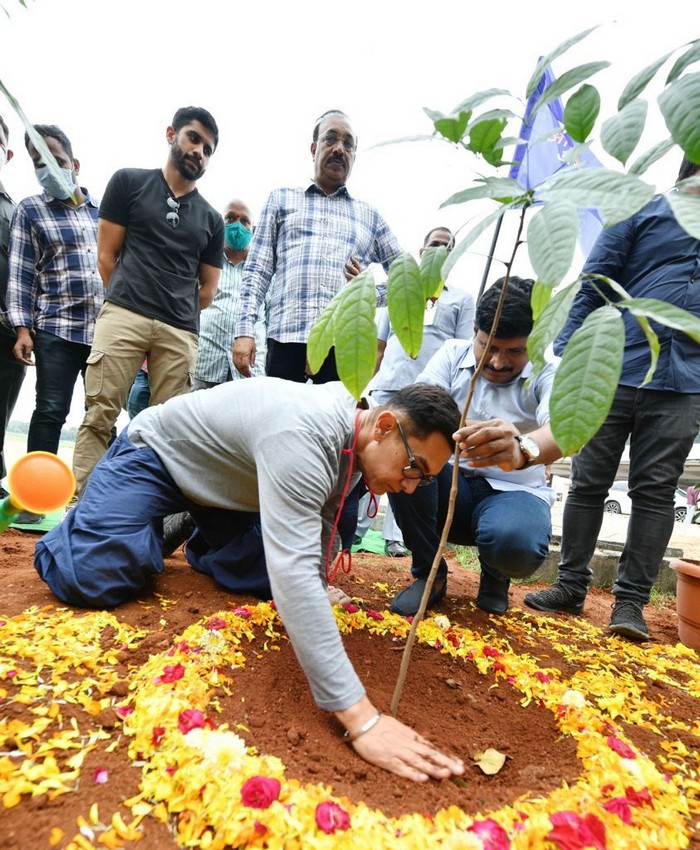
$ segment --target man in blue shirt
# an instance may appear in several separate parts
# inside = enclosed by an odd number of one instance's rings
[[[460,429],[458,440],[461,456],[454,516],[448,542],[477,547],[481,570],[476,606],[489,613],[502,614],[507,610],[510,579],[527,577],[537,570],[547,556],[551,531],[550,507],[555,497],[546,483],[544,466],[562,455],[549,427],[549,401],[555,370],[550,363],[534,377],[526,346],[533,323],[530,301],[533,281],[513,276],[509,281],[495,336],[489,339],[504,281],[500,279],[482,295],[477,305],[473,341],[454,339],[446,341],[415,380],[444,387],[460,407],[464,406],[473,382],[474,388],[464,428]],[[397,613],[412,617],[418,609],[445,522],[454,466],[448,462],[432,484],[412,492],[389,492],[389,499],[411,555],[414,582],[395,596],[391,608]],[[441,560],[428,604],[433,605],[444,598],[447,586],[447,563]],[[476,369],[483,357],[484,367],[474,381]]]
[[[260,315],[266,295],[274,280],[269,302],[268,345],[265,369],[267,375],[300,382],[307,381],[306,344],[313,325],[330,301],[350,280],[371,263],[381,263],[386,271],[401,249],[389,226],[372,206],[351,196],[346,187],[355,160],[357,140],[346,114],[332,109],[321,116],[314,127],[311,151],[314,163],[314,179],[306,188],[279,188],[271,193],[262,212],[245,265],[241,295],[236,314],[233,362],[242,375],[249,377],[256,358],[254,326]],[[315,384],[338,379],[333,350],[313,377]]]
[[[539,611],[581,613],[592,576],[589,566],[601,526],[606,495],[615,478],[625,443],[630,438],[629,494],[632,504],[626,539],[613,589],[615,600],[610,622],[611,632],[641,641],[649,636],[643,613],[674,526],[674,491],[700,424],[700,346],[688,336],[667,326],[651,322],[660,342],[658,364],[651,382],[641,386],[650,363],[650,351],[642,328],[630,311],[623,311],[625,338],[623,366],[618,388],[608,417],[593,439],[572,460],[571,485],[564,511],[561,556],[557,579],[552,588],[526,595],[524,602]],[[679,225],[665,195],[658,195],[632,217],[602,232],[582,272],[609,277],[622,286],[634,298],[656,298],[700,316],[700,242]],[[591,312],[605,303],[598,289],[603,288],[608,299],[616,297],[607,289],[585,280],[555,349],[560,353],[573,332]],[[698,175],[700,168],[684,158],[677,181]],[[700,194],[700,187],[690,185],[677,190]]]

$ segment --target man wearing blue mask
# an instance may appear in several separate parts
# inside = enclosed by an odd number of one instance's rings
[[[193,389],[203,389],[242,377],[233,364],[232,346],[235,311],[240,297],[244,266],[253,232],[252,214],[249,208],[242,200],[234,199],[227,206],[223,214],[225,231],[224,259],[221,277],[214,301],[200,315],[199,347],[197,357]],[[263,375],[266,346],[266,310],[254,326],[256,348],[259,356],[251,371],[254,376]]]
[[[57,452],[62,427],[69,412],[75,383],[80,374],[84,375],[94,331],[96,316],[103,302],[104,290],[97,266],[97,230],[98,208],[85,188],[78,185],[80,164],[73,154],[71,142],[62,130],[54,125],[35,125],[35,129],[45,141],[62,174],[60,180],[55,167],[51,168],[26,134],[25,144],[43,192],[21,200],[13,215],[10,233],[7,299],[7,320],[18,336],[13,351],[18,363],[36,367],[36,404],[29,427],[27,450]]]

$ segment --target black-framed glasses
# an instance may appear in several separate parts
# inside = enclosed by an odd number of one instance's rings
[[[179,213],[180,203],[175,199],[169,195],[167,197],[167,203],[170,210],[166,215],[166,221],[175,229],[179,224]]]
[[[409,460],[409,464],[403,468],[403,473],[405,478],[414,480],[419,479],[418,486],[426,486],[430,484],[435,480],[435,476],[427,474],[420,468],[411,449],[399,420],[397,418],[396,422],[399,433],[406,449]]]
[[[320,138],[320,141],[331,147],[335,146],[340,138],[336,132],[329,131]],[[344,148],[349,154],[356,150],[356,144],[352,137],[346,136],[342,138],[342,143]]]

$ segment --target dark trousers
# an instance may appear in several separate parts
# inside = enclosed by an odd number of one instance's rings
[[[74,387],[79,375],[85,376],[87,358],[90,352],[90,345],[67,341],[53,334],[37,329],[34,339],[34,352],[36,364],[36,404],[31,419],[27,442],[27,451],[35,451],[39,450],[56,453],[59,445],[61,431],[70,410]]]
[[[0,324],[0,461],[0,478],[4,477],[7,472],[4,456],[4,442],[5,432],[15,406],[26,371],[26,367],[17,361],[12,352],[16,339],[15,333],[4,326]]]
[[[476,546],[482,571],[497,577],[524,578],[536,571],[547,556],[551,531],[551,517],[549,504],[533,494],[519,490],[507,491],[495,490],[484,478],[467,476],[460,472],[454,516],[448,538],[450,543]],[[389,494],[389,499],[406,545],[412,552],[412,573],[415,578],[427,578],[438,547],[446,516],[452,477],[452,464],[447,464],[431,485],[416,488],[413,494]],[[443,558],[436,577],[441,578],[447,576],[447,565]]]
[[[571,486],[565,504],[558,580],[578,595],[585,595],[592,579],[589,563],[594,553],[604,514],[604,502],[615,477],[626,442],[630,436],[629,493],[632,504],[625,545],[621,555],[613,594],[643,604],[647,603],[673,529],[675,490],[700,424],[700,395],[619,387],[606,421],[597,433],[572,460]]]
[[[276,377],[300,383],[304,383],[310,378],[316,385],[339,380],[335,362],[334,350],[332,349],[319,370],[315,375],[307,375],[307,347],[305,343],[285,343],[268,337],[267,344],[266,367],[266,374],[271,377]]]

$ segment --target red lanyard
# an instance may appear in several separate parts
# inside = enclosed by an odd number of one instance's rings
[[[353,441],[350,448],[342,449],[341,456],[349,456],[348,469],[338,508],[328,544],[326,558],[324,567],[327,583],[331,583],[335,578],[340,568],[346,574],[350,572],[352,564],[352,555],[350,549],[341,549],[331,570],[330,564],[332,549],[344,504],[349,491],[354,465],[354,458],[359,432],[359,420],[361,411],[357,411],[355,417]]]

